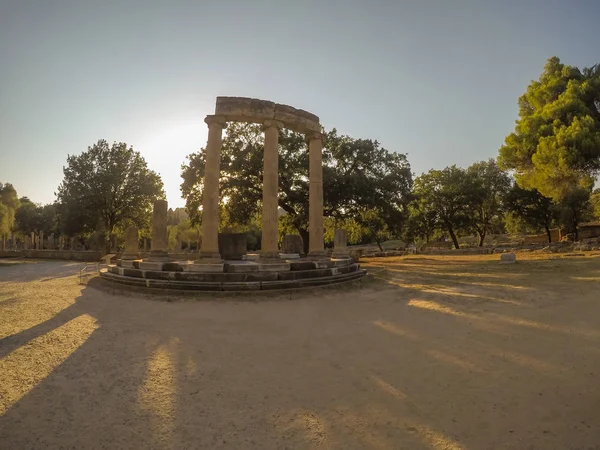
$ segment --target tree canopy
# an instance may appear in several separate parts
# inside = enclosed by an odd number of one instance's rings
[[[523,221],[525,225],[536,231],[542,229],[546,232],[548,239],[548,243],[552,241],[551,231],[550,230],[553,223],[557,217],[558,212],[551,198],[543,196],[540,192],[535,189],[523,189],[515,183],[506,194],[505,203],[507,212],[511,213]]]
[[[11,183],[0,183],[0,236],[6,235],[10,233],[14,225],[15,213],[20,206],[20,202],[15,189]]]
[[[600,64],[583,70],[561,63],[558,57],[553,57],[548,60],[538,81],[532,81],[525,92],[519,99],[519,115],[514,132],[506,137],[504,145],[500,148],[499,163],[505,169],[514,170],[517,183],[523,188],[536,189],[545,196],[560,200],[578,187],[591,188],[594,179],[600,171]]]
[[[511,178],[507,173],[500,169],[494,160],[492,159],[485,161],[477,162],[468,167],[466,171],[466,175],[472,178],[471,182],[472,192],[469,192],[470,198],[466,197],[465,209],[472,208],[471,223],[472,228],[479,235],[479,246],[483,245],[486,235],[494,229],[494,226],[501,222],[504,209],[503,202],[511,185]]]
[[[335,129],[324,135],[323,170],[324,216],[340,219],[351,217],[361,222],[366,227],[377,227],[371,231],[375,239],[382,226],[396,231],[405,217],[412,186],[412,175],[405,155],[387,151],[376,141],[339,135]],[[263,138],[261,127],[254,124],[232,123],[227,126],[221,149],[221,167],[220,190],[223,214],[233,223],[249,223],[260,211],[262,198]],[[299,233],[308,246],[308,148],[304,135],[285,129],[279,131],[279,208],[286,213],[282,220]],[[188,162],[182,166],[182,182],[181,189],[192,224],[200,223],[205,159],[205,154],[202,150],[188,156]],[[378,221],[372,221],[372,210],[377,212]]]
[[[82,233],[89,233],[103,229],[108,240],[117,226],[124,226],[128,221],[140,227],[145,226],[149,220],[154,199],[164,198],[163,184],[158,174],[148,169],[146,162],[142,156],[124,143],[114,143],[110,146],[106,140],[100,140],[80,155],[68,155],[67,166],[63,168],[64,178],[58,189],[57,196],[62,222],[67,234]]]
[[[449,234],[456,249],[460,248],[457,236],[457,231],[461,229],[467,229],[472,222],[473,194],[478,187],[473,176],[468,175],[466,170],[453,165],[442,170],[431,170],[416,178],[414,193],[421,205],[428,211],[436,211],[438,224]]]

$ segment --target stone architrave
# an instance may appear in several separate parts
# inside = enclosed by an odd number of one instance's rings
[[[206,150],[205,170],[202,213],[202,235],[203,239],[200,251],[198,263],[214,263],[218,264],[222,262],[218,245],[219,205],[219,190],[220,168],[222,137],[222,131],[225,124],[224,118],[219,116],[207,116],[205,120],[209,129]]]
[[[264,123],[264,155],[263,162],[264,166],[263,175],[263,193],[262,220],[261,257],[266,259],[279,258],[278,237],[278,143],[279,129],[283,127],[283,123],[273,120],[266,120]]]
[[[321,133],[313,133],[308,136],[309,144],[309,256],[318,257],[324,256],[324,233],[323,210],[323,189],[322,166],[322,138]]]
[[[150,257],[150,261],[163,261],[168,260],[168,248],[167,225],[167,218],[168,204],[166,200],[155,200],[154,205],[152,219],[152,233]]]
[[[139,244],[138,233],[138,228],[134,226],[128,226],[125,231],[125,247],[121,259],[126,260],[132,260],[139,259],[138,242]]]
[[[347,246],[347,231],[340,229],[334,229],[334,247],[332,257],[337,258],[348,258],[349,254]]]
[[[39,249],[42,250],[45,248],[44,241],[44,235],[43,231],[40,231],[39,236]]]

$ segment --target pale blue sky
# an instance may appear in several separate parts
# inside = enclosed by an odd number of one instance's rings
[[[170,206],[183,206],[179,193],[180,167],[186,155],[205,145],[207,130],[202,118],[213,111],[216,95],[255,97],[291,105],[317,114],[326,128],[336,127],[342,134],[379,140],[387,149],[407,153],[415,174],[452,164],[467,165],[474,161],[496,156],[505,135],[512,131],[517,114],[517,99],[531,79],[538,77],[547,58],[555,55],[568,64],[587,67],[600,62],[598,39],[600,0],[507,0],[503,1],[449,0],[294,0],[129,1],[45,0],[0,0],[0,181],[13,183],[19,194],[43,203],[52,202],[68,154],[80,153],[100,138],[131,143],[163,178]]]

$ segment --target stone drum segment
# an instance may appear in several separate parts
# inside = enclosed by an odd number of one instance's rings
[[[152,236],[151,243],[150,260],[155,261],[164,261],[168,260],[168,249],[167,226],[167,217],[168,205],[166,200],[155,200],[152,218]]]

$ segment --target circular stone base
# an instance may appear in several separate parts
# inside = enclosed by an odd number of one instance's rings
[[[132,261],[118,260],[117,264],[102,270],[100,276],[103,280],[144,288],[210,291],[247,291],[285,289],[318,286],[354,280],[365,275],[366,271],[349,259],[310,260],[301,258],[293,260],[263,263],[259,261],[226,261],[218,267],[194,267],[199,265],[186,261],[164,263],[160,268],[156,262]]]

